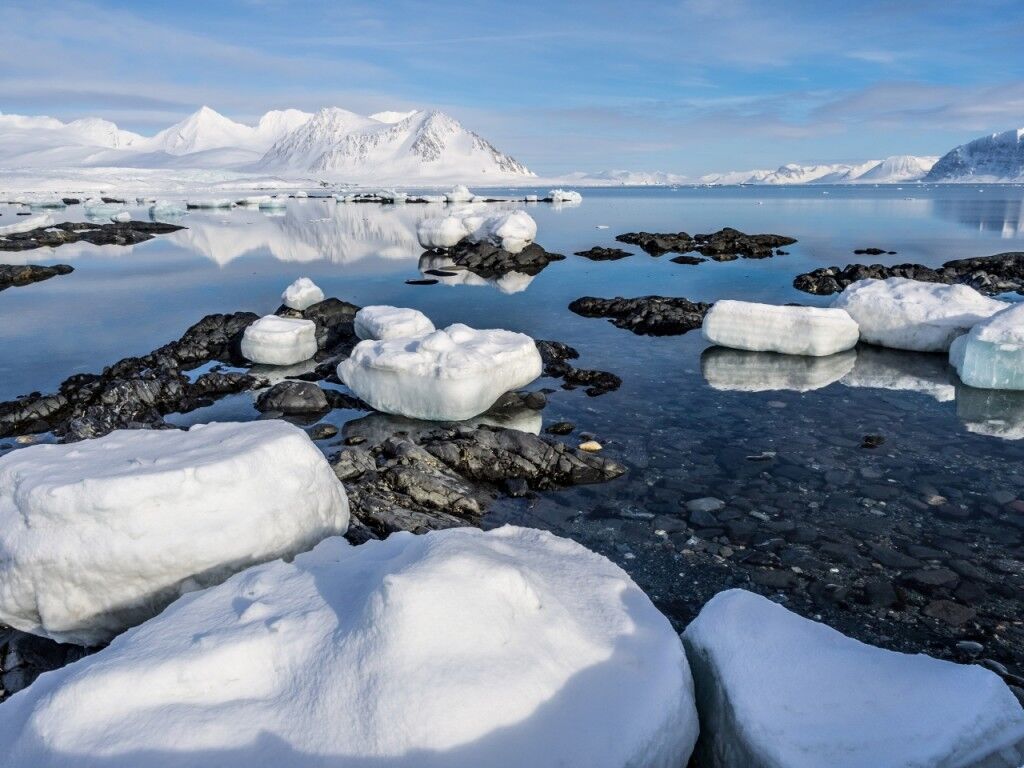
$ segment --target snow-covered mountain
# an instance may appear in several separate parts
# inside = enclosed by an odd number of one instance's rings
[[[897,183],[920,180],[924,178],[937,161],[939,157],[931,156],[896,155],[887,158],[857,177],[857,182],[886,183]]]
[[[386,122],[334,108],[322,110],[307,122],[275,143],[255,167],[260,170],[312,172],[318,175],[351,178],[368,177],[380,181],[402,181],[431,180],[456,176],[468,179],[501,181],[514,177],[530,177],[534,175],[523,165],[476,134],[464,128],[456,119],[439,111],[413,112],[395,122],[391,122],[398,114],[385,113]]]
[[[955,148],[940,158],[931,169],[926,177],[926,181],[968,181],[981,182],[1004,181],[1024,181],[1024,127],[976,139]]]
[[[700,177],[699,183],[718,185],[757,184],[789,185],[800,184],[847,184],[870,183],[897,183],[922,179],[936,161],[936,157],[919,157],[907,155],[901,155],[854,164],[825,164],[803,165],[793,163],[784,165],[773,171],[764,169],[711,174]]]
[[[594,173],[577,172],[569,175],[565,180],[572,183],[579,184],[637,186],[663,186],[692,183],[692,179],[683,175],[657,171],[653,172],[620,170],[610,170]]]

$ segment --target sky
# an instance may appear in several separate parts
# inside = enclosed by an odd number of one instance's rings
[[[544,0],[450,2],[398,0],[153,0],[144,3],[115,0],[0,0],[4,42],[0,49],[0,113],[45,114],[66,120],[95,114],[142,133],[153,134],[205,104],[234,119],[252,123],[269,108],[340,106],[360,113],[417,108],[441,108],[541,175],[614,169],[661,171],[692,175],[716,171],[773,168],[785,162],[853,162],[899,154],[940,154],[975,136],[1024,126],[1024,3],[1019,0],[929,1],[684,0],[677,2]]]

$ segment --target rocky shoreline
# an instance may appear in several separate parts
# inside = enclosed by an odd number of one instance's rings
[[[85,222],[64,222],[27,231],[7,234],[0,238],[0,251],[17,252],[46,247],[55,248],[69,243],[86,242],[95,245],[133,245],[148,241],[158,235],[172,233],[185,227],[162,222],[133,221],[101,224]]]
[[[0,264],[0,291],[10,287],[19,287],[46,280],[56,276],[69,274],[74,271],[73,267],[65,264],[49,265],[12,265]]]

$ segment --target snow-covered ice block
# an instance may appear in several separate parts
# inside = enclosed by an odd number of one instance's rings
[[[1002,749],[1024,758],[1024,711],[1000,677],[978,665],[960,665],[926,656],[898,653],[863,644],[819,623],[801,617],[759,595],[736,589],[716,594],[684,632],[683,639],[695,681],[702,736],[697,748],[701,765],[710,768],[824,768],[965,768],[984,765],[1011,766],[1013,762],[999,762]]]
[[[123,210],[115,214],[110,217],[111,221],[118,223],[126,223],[131,221],[131,214],[127,211]]]
[[[302,199],[308,198],[308,193],[304,190],[299,190],[294,193],[294,197]]]
[[[579,192],[571,190],[554,189],[549,191],[548,196],[555,202],[574,204],[578,204],[582,202],[582,197]]]
[[[41,196],[28,199],[28,204],[31,208],[40,209],[62,209],[68,207],[62,198],[54,196]]]
[[[110,219],[114,216],[125,211],[124,206],[119,203],[106,203],[100,198],[89,198],[82,204],[86,215],[93,218]]]
[[[187,208],[207,209],[228,208],[234,206],[234,200],[227,198],[190,198],[187,202]]]
[[[450,192],[446,193],[445,197],[448,203],[460,203],[472,201],[473,195],[465,185],[456,185]]]
[[[507,527],[487,532],[465,527],[416,535],[403,532],[355,547],[336,536],[290,562],[276,561],[251,568],[219,586],[183,597],[154,619],[120,637],[100,652],[44,676],[0,706],[0,749],[9,768],[51,768],[80,765],[211,768],[348,765],[398,768],[517,768],[521,766],[572,766],[582,768],[678,768],[686,764],[698,732],[692,681],[679,638],[648,598],[618,566],[576,543],[542,531]]]
[[[717,347],[706,349],[701,356],[701,371],[708,385],[714,389],[722,391],[762,392],[783,390],[805,392],[824,388],[842,379],[852,371],[858,354],[856,350],[849,350],[825,357],[796,356],[765,352],[754,352]]]
[[[423,219],[417,225],[417,238],[421,246],[428,249],[445,249],[453,247],[470,234],[462,217],[448,215],[450,216]]]
[[[968,432],[1009,440],[1024,440],[1024,392],[1012,390],[1003,390],[981,389],[960,384],[956,389],[956,410],[958,418]]]
[[[841,383],[848,387],[880,389],[895,391],[912,391],[927,395],[940,402],[952,402],[955,397],[955,387],[945,358],[935,354],[893,350],[869,345],[862,345],[857,351],[856,363],[851,371],[841,379]]]
[[[859,337],[858,325],[844,310],[812,307],[779,306],[734,300],[721,300],[716,302],[704,318],[702,329],[704,338],[715,344],[731,348],[752,351],[765,351],[791,355],[826,356],[850,349],[856,345]]]
[[[315,336],[316,325],[312,320],[280,317],[275,315],[266,315],[253,323],[245,329],[241,343],[241,352],[244,357],[255,363],[277,365],[291,365],[313,357],[317,351],[317,344]]]
[[[538,202],[539,198],[538,194],[527,194],[524,198],[524,202]]]
[[[419,338],[360,342],[349,357],[338,366],[338,376],[357,395],[377,410],[421,419],[445,421],[469,419],[486,411],[503,393],[525,386],[541,375],[542,363],[534,341],[527,335],[503,330],[476,330],[461,324],[455,324]]]
[[[956,369],[962,381],[969,386],[987,389],[1024,390],[1024,304],[1015,304],[974,325],[969,332],[955,339],[950,348],[949,361]]]
[[[536,238],[537,226],[533,218],[524,211],[515,211],[506,214],[490,217],[484,220],[481,225],[470,237],[477,242],[486,241],[499,246],[511,253],[519,253]]]
[[[120,430],[100,438],[68,444],[32,446],[0,457],[0,622],[64,642],[94,645],[154,615],[183,592],[216,583],[252,564],[303,551],[324,538],[347,531],[349,515],[345,492],[326,460],[303,431],[280,420],[200,425],[188,430]]]
[[[447,216],[424,219],[417,224],[417,237],[423,248],[436,249],[451,248],[467,237],[471,242],[489,242],[512,253],[518,253],[535,240],[538,226],[531,216],[524,211],[519,211],[487,216],[482,204],[472,204],[453,209]]]
[[[287,197],[269,197],[259,202],[259,209],[283,209],[287,207]]]
[[[47,214],[41,214],[35,216],[23,217],[12,224],[0,225],[0,236],[25,232],[40,228],[53,226],[54,222],[53,218]]]
[[[930,352],[946,352],[954,339],[982,320],[1007,307],[1008,303],[988,298],[969,286],[928,283],[902,278],[890,278],[883,280],[866,279],[852,283],[833,301],[832,307],[846,310],[859,325],[861,339],[866,342],[892,348]]]
[[[418,310],[384,305],[372,305],[360,309],[356,314],[354,320],[354,331],[359,338],[365,340],[407,339],[423,336],[434,331],[435,327],[428,317]]]
[[[157,200],[149,209],[150,215],[156,217],[162,217],[181,216],[187,214],[187,208],[185,203],[180,201],[164,200]]]
[[[285,306],[298,311],[302,311],[315,304],[324,300],[325,296],[322,290],[308,277],[300,277],[287,287],[280,298]]]

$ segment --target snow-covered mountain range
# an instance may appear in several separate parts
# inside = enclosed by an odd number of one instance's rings
[[[1024,181],[1024,127],[976,139],[955,148],[939,159],[930,170],[925,181],[971,181],[975,182],[998,181]]]
[[[773,185],[806,184],[900,183],[922,179],[938,158],[901,155],[854,164],[820,164],[810,165],[786,164],[774,170],[759,170],[732,172],[702,176],[696,181],[707,184],[766,184]]]

